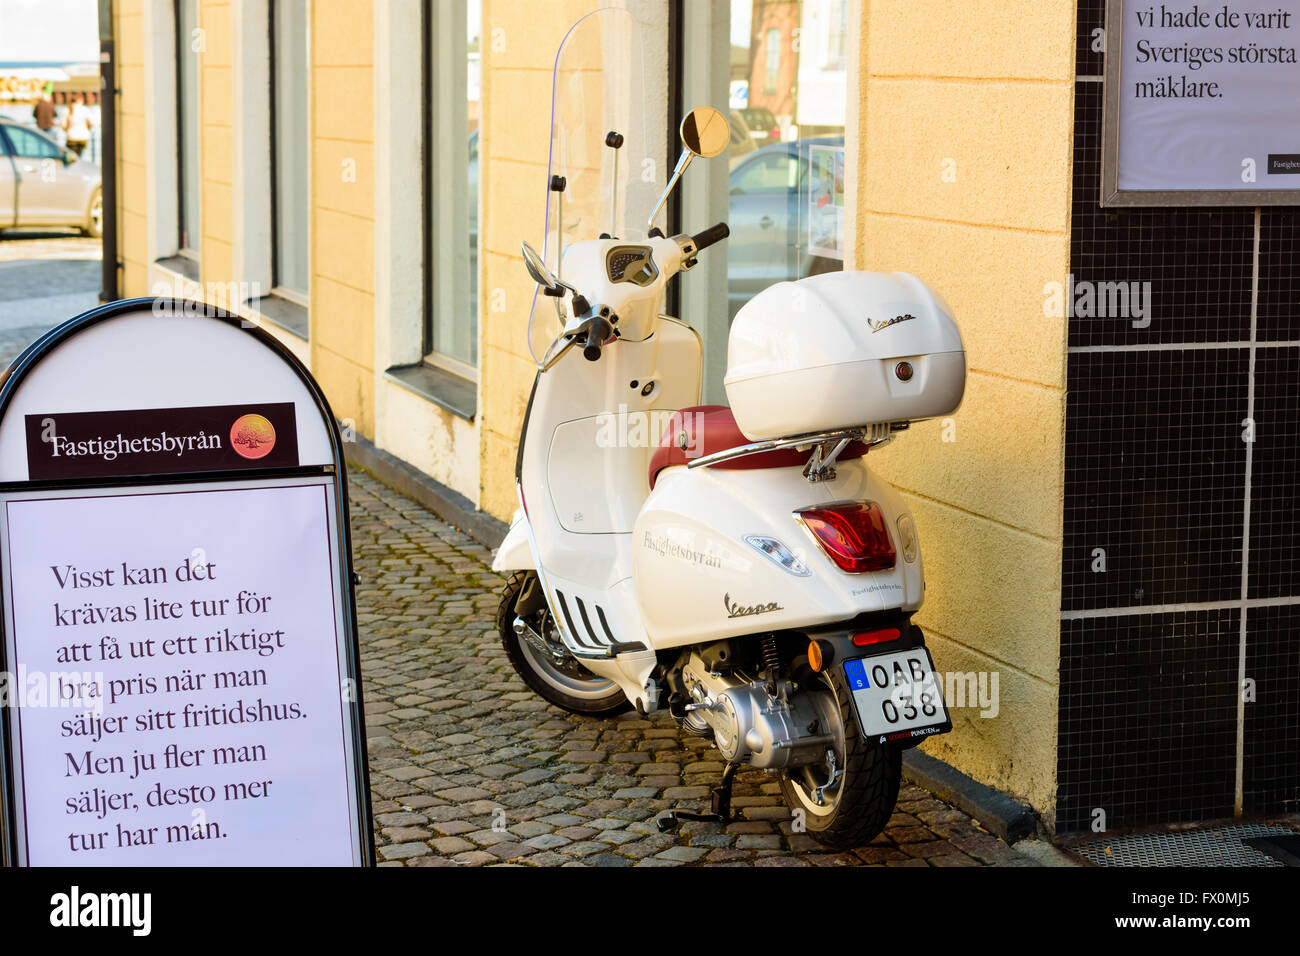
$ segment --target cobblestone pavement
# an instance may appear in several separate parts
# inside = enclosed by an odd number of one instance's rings
[[[381,866],[531,865],[666,866],[710,864],[775,866],[842,865],[932,866],[1034,865],[934,795],[905,783],[894,815],[884,833],[869,845],[847,853],[827,854],[807,835],[793,832],[775,780],[756,770],[738,774],[734,801],[748,819],[735,824],[686,823],[677,834],[659,834],[651,817],[677,805],[703,810],[723,767],[707,741],[679,732],[667,713],[599,720],[571,715],[542,701],[518,679],[502,651],[493,623],[502,578],[489,570],[490,551],[363,472],[354,471],[351,483],[353,545],[361,582],[357,591],[376,842]]]

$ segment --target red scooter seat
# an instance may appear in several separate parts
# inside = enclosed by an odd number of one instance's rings
[[[730,408],[726,406],[697,406],[682,409],[674,413],[666,426],[649,464],[649,484],[653,489],[659,473],[666,468],[678,465],[752,442],[739,429]],[[737,457],[716,463],[710,467],[732,470],[741,470],[804,466],[810,455],[809,449],[799,450],[792,447]],[[867,453],[867,445],[855,441],[845,448],[836,460],[843,461],[861,457]]]

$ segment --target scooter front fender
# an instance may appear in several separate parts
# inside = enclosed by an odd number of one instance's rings
[[[491,566],[493,571],[501,572],[536,570],[536,566],[529,540],[527,520],[521,508],[517,509],[513,515],[510,527],[505,537],[495,552]]]

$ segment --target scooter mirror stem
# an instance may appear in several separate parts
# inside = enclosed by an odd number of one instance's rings
[[[557,203],[557,267],[556,271],[557,281],[562,278],[563,245],[564,225],[563,213],[564,207],[563,198],[567,185],[567,178],[559,175],[553,175],[550,184],[551,191],[558,194]]]
[[[609,235],[614,238],[617,234],[617,217],[619,189],[618,184],[619,169],[618,164],[618,151],[623,144],[625,138],[616,131],[610,131],[605,137],[605,145],[613,151],[613,188],[611,192],[611,214]]]
[[[654,229],[655,220],[678,181],[696,155],[688,150],[684,150],[679,158],[673,173],[664,191],[659,198],[650,215],[647,226],[647,231]]]

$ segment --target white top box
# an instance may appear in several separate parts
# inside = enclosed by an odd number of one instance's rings
[[[754,297],[738,312],[730,331],[725,389],[738,426],[750,440],[785,437],[843,428],[918,420],[950,414],[960,406],[965,384],[964,347],[950,307],[923,282],[910,274],[855,271],[824,274],[771,286]]]

